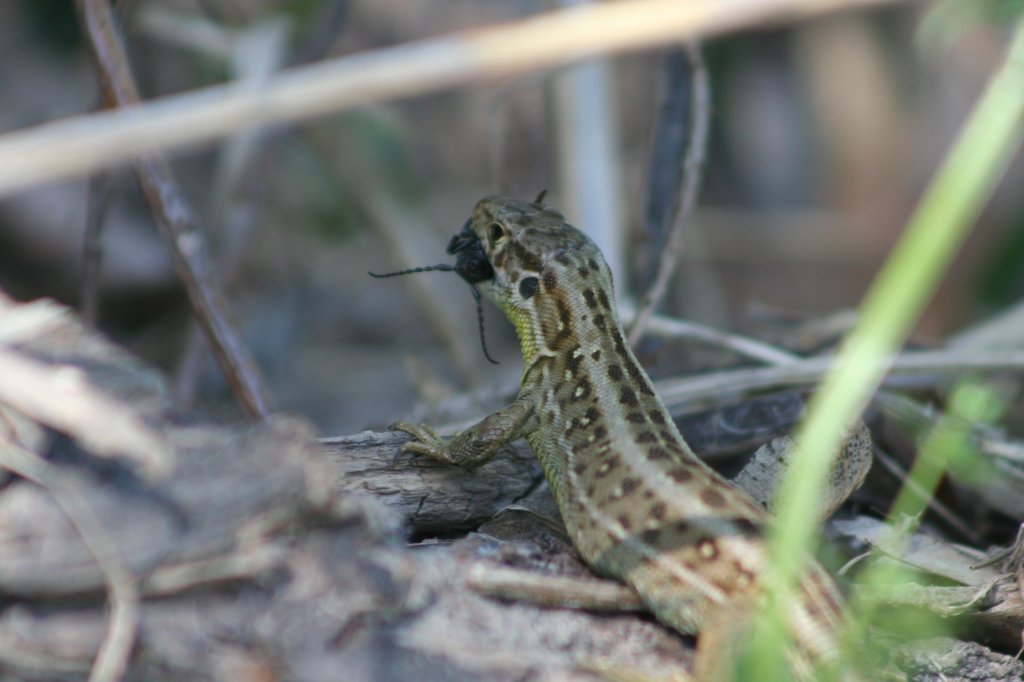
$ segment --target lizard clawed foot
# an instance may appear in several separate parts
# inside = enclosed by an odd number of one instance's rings
[[[405,432],[413,438],[402,445],[401,452],[416,455],[423,455],[439,461],[454,465],[456,463],[451,458],[445,440],[436,433],[433,429],[426,425],[398,422],[390,425],[389,430]]]

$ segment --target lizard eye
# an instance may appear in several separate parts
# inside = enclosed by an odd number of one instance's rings
[[[529,276],[521,279],[518,286],[519,292],[522,298],[526,300],[532,297],[536,292],[538,287],[539,281],[537,277]]]
[[[501,240],[505,235],[505,229],[500,223],[492,223],[489,227],[488,235],[492,244]]]

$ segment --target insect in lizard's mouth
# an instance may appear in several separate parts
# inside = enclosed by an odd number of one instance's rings
[[[417,267],[390,273],[369,273],[372,277],[381,278],[431,271],[455,272],[470,285],[476,308],[481,344],[485,357],[494,364],[499,364],[490,355],[487,349],[483,329],[483,313],[480,293],[476,286],[480,282],[493,279],[495,274],[494,270],[487,258],[480,240],[470,227],[471,221],[467,220],[460,232],[452,237],[447,247],[447,254],[456,256],[455,266],[444,263],[430,266]]]
[[[487,258],[479,238],[470,226],[470,221],[467,221],[460,232],[453,236],[449,242],[446,250],[448,254],[456,256],[455,272],[471,285],[494,278],[494,270]]]

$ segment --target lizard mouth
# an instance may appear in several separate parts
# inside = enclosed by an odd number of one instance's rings
[[[471,285],[494,278],[495,273],[485,253],[480,239],[470,227],[470,221],[467,221],[460,232],[453,236],[449,242],[446,250],[448,254],[456,256],[455,272]]]

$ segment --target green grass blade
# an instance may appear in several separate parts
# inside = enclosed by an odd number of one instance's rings
[[[886,372],[887,362],[902,345],[983,206],[1019,148],[1024,130],[1024,20],[1015,29],[1006,61],[990,81],[908,222],[907,228],[872,285],[861,306],[861,320],[842,345],[833,368],[810,403],[807,416],[798,432],[793,467],[782,485],[777,524],[770,540],[774,565],[777,569],[777,588],[768,596],[776,608],[768,609],[781,615],[815,534],[815,501],[846,427],[861,412]],[[774,638],[767,635],[755,639],[768,642]],[[771,659],[779,654],[765,653]]]

